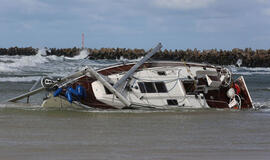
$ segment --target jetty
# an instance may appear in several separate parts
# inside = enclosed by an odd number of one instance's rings
[[[208,50],[188,49],[184,50],[178,49],[173,50],[169,49],[165,49],[159,52],[151,58],[157,60],[166,60],[185,61],[203,63],[208,63],[220,65],[235,65],[240,58],[243,61],[241,66],[250,67],[270,67],[270,49],[260,49],[252,50],[251,48],[241,49],[236,48],[231,50],[213,49]],[[114,48],[99,48],[101,49],[84,48],[90,53],[89,59],[118,59],[122,58],[129,59],[136,59],[146,55],[147,51],[143,49]],[[0,48],[0,56],[3,55],[15,56],[16,55],[24,55],[28,56],[37,54],[39,49],[30,47],[23,48],[15,47],[9,48]],[[46,48],[46,53],[49,57],[51,55],[72,57],[80,54],[81,48],[72,47],[74,48]]]

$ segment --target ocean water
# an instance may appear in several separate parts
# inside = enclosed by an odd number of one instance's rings
[[[31,104],[25,104],[25,99],[16,104],[10,104],[3,102],[10,98],[21,94],[29,90],[35,82],[42,76],[50,76],[54,77],[67,75],[81,68],[85,65],[91,65],[97,68],[120,62],[120,60],[90,60],[84,59],[88,54],[85,50],[78,56],[71,58],[51,56],[44,56],[45,50],[40,50],[36,56],[0,56],[0,159],[42,159],[92,159],[103,160],[108,159],[119,160],[124,159],[145,160],[170,159],[174,160],[185,159],[189,160],[202,159],[224,160],[233,159],[238,160],[245,159],[269,159],[270,153],[270,100],[269,96],[270,90],[270,68],[252,68],[228,66],[236,77],[242,75],[244,76],[256,109],[240,111],[209,109],[162,111],[126,110],[122,111],[112,110],[107,111],[101,110],[68,110],[54,109],[50,110],[39,107],[46,93],[41,93],[30,98]]]

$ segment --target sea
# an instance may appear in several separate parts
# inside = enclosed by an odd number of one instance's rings
[[[233,73],[235,77],[244,76],[256,109],[244,110],[212,109],[153,110],[101,110],[47,109],[41,107],[41,103],[47,92],[30,97],[30,104],[27,104],[25,99],[16,104],[6,103],[8,99],[26,92],[42,77],[46,76],[53,77],[60,77],[68,75],[88,65],[98,68],[129,60],[120,59],[110,60],[89,60],[87,51],[83,51],[77,56],[70,58],[66,57],[46,56],[45,49],[40,49],[37,55],[31,56],[0,56],[0,159],[7,160],[25,159],[30,160],[93,160],[208,160],[270,160],[270,68],[254,68],[227,66]]]

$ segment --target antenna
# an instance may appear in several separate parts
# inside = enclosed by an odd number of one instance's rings
[[[84,49],[84,33],[82,33],[82,49]]]

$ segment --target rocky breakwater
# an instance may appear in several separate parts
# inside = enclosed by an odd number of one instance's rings
[[[10,48],[0,48],[0,56],[3,55],[13,56],[20,55],[28,56],[35,55],[38,53],[39,49],[30,47],[22,48],[16,47],[12,47]],[[49,55],[63,56],[72,57],[77,55],[81,53],[80,52],[81,49],[75,47],[73,48],[45,48],[46,54],[44,55],[51,56]]]
[[[208,63],[222,65],[234,65],[240,58],[242,61],[242,66],[251,67],[270,67],[270,50],[253,50],[249,48],[244,49],[220,50],[215,49],[207,50],[199,50],[195,49],[193,50],[189,49],[185,50],[168,50],[166,49],[157,53],[157,54],[153,56],[153,59],[160,60],[165,60],[186,61],[191,62]],[[138,58],[146,54],[145,50],[141,49],[109,48],[102,48],[98,50],[96,49],[88,49],[90,54],[91,54],[90,59],[118,59],[121,57],[128,59],[133,59]]]
[[[28,56],[37,54],[38,49],[32,48],[33,47],[20,48],[16,47],[13,47],[9,48],[0,48],[0,55],[6,55],[10,56],[21,55],[26,55]]]
[[[234,65],[240,58],[242,61],[242,66],[251,67],[270,67],[270,50],[260,50],[262,49],[252,50],[251,48],[241,49],[236,49],[229,50],[219,50],[215,49],[207,50],[199,50],[195,49],[193,50],[189,49],[185,50],[171,50],[165,49],[157,53],[152,59],[161,60],[165,60],[186,61],[193,62],[208,63],[222,65]],[[143,49],[137,49],[115,48],[108,48],[94,49],[88,48],[87,50],[90,54],[89,59],[119,59],[122,57],[128,59],[134,59],[139,58],[145,55],[147,51]],[[7,55],[11,56],[16,55],[34,55],[38,53],[38,49],[30,47],[24,48],[13,47],[8,49],[0,48],[0,55]],[[74,47],[72,48],[62,48],[58,49],[56,48],[52,48],[46,49],[46,55],[66,56],[71,57],[75,56],[80,54],[81,49]]]

